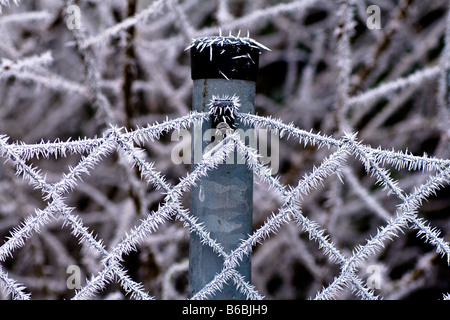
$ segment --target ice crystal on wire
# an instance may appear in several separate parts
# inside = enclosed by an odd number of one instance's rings
[[[231,96],[226,95],[221,97],[212,95],[212,98],[208,104],[209,113],[212,123],[212,127],[215,128],[221,123],[227,124],[231,128],[235,128],[235,122],[240,106],[240,101],[239,97],[235,95]]]
[[[2,14],[2,7],[5,6],[9,7],[10,6],[10,2],[12,1],[8,0],[0,0],[0,14]],[[20,1],[21,0],[13,0],[14,4],[18,6]]]

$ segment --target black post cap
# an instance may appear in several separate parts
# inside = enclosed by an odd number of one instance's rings
[[[252,81],[256,81],[259,61],[259,57],[262,49],[270,50],[249,37],[244,38],[231,36],[225,37],[219,35],[214,37],[206,37],[195,39],[187,49],[190,49],[191,57],[191,76],[193,80],[202,79],[225,79],[230,80],[235,79]]]

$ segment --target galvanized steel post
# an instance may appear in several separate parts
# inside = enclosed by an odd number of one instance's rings
[[[260,51],[259,45],[250,38],[228,37],[219,36],[196,39],[191,46],[191,55],[192,77],[194,81],[193,98],[193,110],[200,112],[208,112],[208,106],[213,97],[238,96],[240,103],[240,113],[254,113],[255,87]],[[235,154],[233,163],[224,163],[219,165],[217,169],[210,171],[207,177],[202,178],[191,191],[191,201],[190,208],[192,215],[196,216],[209,232],[211,237],[219,242],[224,248],[225,252],[229,253],[239,245],[241,240],[246,239],[252,231],[253,191],[253,175],[245,163],[238,162]],[[223,257],[219,257],[210,247],[201,243],[200,239],[195,233],[191,233],[189,255],[189,295],[193,296],[214,278],[223,268]],[[211,142],[204,133],[215,125],[211,119],[202,123],[201,127],[194,128],[192,136],[192,150],[193,170],[200,159],[199,150],[204,150]],[[245,298],[231,282],[224,286],[223,290],[215,294],[211,299],[231,299],[240,300]],[[251,257],[246,256],[237,269],[247,282],[251,280]],[[244,133],[251,128],[242,123],[237,119],[234,125],[236,130],[241,129]]]

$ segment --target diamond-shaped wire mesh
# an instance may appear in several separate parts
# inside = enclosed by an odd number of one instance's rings
[[[339,140],[305,131],[279,121],[241,113],[240,119],[254,125],[264,125],[284,136],[291,136],[304,143],[317,147],[327,147],[334,150],[321,163],[299,181],[297,185],[285,186],[271,174],[271,170],[260,163],[257,151],[244,144],[237,134],[227,136],[223,141],[203,155],[202,161],[193,172],[182,178],[174,187],[145,158],[142,151],[134,145],[136,141],[142,142],[157,137],[164,131],[185,129],[194,121],[203,119],[204,115],[194,113],[185,117],[125,133],[117,128],[111,128],[99,139],[60,143],[33,145],[9,144],[6,136],[1,138],[1,156],[16,166],[17,174],[29,180],[31,185],[42,191],[43,201],[48,205],[43,209],[36,209],[36,213],[27,217],[20,226],[16,227],[0,249],[0,260],[5,261],[52,221],[61,219],[82,244],[88,247],[101,256],[102,268],[98,273],[92,275],[84,286],[76,292],[74,299],[90,298],[101,291],[111,282],[118,282],[125,291],[135,298],[146,299],[152,298],[141,283],[133,281],[122,264],[124,255],[137,250],[140,244],[158,231],[159,227],[172,218],[181,220],[220,256],[224,259],[223,270],[206,286],[192,298],[207,298],[227,282],[231,282],[250,299],[262,298],[255,287],[243,279],[235,269],[242,257],[250,252],[257,243],[263,244],[266,238],[282,229],[284,224],[295,223],[313,240],[328,258],[339,265],[340,271],[333,281],[316,294],[315,299],[331,298],[345,287],[349,287],[361,298],[372,299],[377,297],[358,275],[358,269],[369,259],[385,246],[387,241],[400,236],[403,229],[414,228],[425,241],[433,245],[436,251],[450,261],[450,247],[448,242],[440,236],[439,232],[416,214],[422,202],[450,181],[450,160],[415,156],[398,152],[373,149],[358,142],[355,135],[347,134]],[[182,196],[199,179],[224,160],[235,148],[244,156],[249,167],[260,180],[267,184],[284,202],[273,214],[232,252],[224,252],[220,243],[210,237],[208,231],[181,203]],[[72,213],[73,209],[64,202],[66,194],[72,192],[84,176],[95,170],[105,157],[109,157],[114,150],[124,155],[130,164],[137,167],[143,179],[164,192],[165,197],[158,209],[147,214],[140,224],[130,229],[120,241],[107,250],[102,239],[97,239],[95,231],[86,227],[82,219]],[[302,198],[321,186],[330,176],[337,175],[342,179],[348,157],[354,157],[363,163],[368,174],[376,177],[378,183],[400,200],[395,213],[382,213],[390,219],[378,228],[377,233],[355,247],[351,255],[344,254],[332,241],[320,224],[303,215],[301,209]],[[56,183],[49,183],[39,169],[27,163],[28,158],[46,153],[50,148],[53,155],[65,155],[66,151],[79,152],[88,150],[87,154]],[[427,181],[415,188],[414,192],[406,194],[391,177],[391,172],[381,166],[385,161],[396,167],[407,167],[419,170],[433,171]],[[30,297],[23,285],[16,282],[1,268],[2,287],[15,298],[25,299]]]

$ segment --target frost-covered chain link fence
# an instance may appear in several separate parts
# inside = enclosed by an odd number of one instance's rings
[[[0,234],[4,240],[0,247],[0,295],[4,298],[97,298],[178,299],[187,297],[187,262],[189,230],[195,233],[223,259],[223,270],[192,299],[207,299],[228,282],[250,299],[272,298],[361,299],[420,297],[448,298],[450,261],[449,225],[449,87],[450,27],[447,2],[389,1],[294,1],[277,3],[266,1],[85,1],[16,2],[17,8],[0,0],[1,67],[0,148]],[[187,164],[190,139],[182,135],[210,114],[189,112],[191,82],[185,49],[192,38],[218,33],[218,26],[224,30],[249,29],[254,37],[273,51],[262,55],[257,100],[258,115],[235,113],[238,120],[273,133],[264,139],[265,146],[280,144],[277,153],[259,155],[263,149],[245,145],[237,134],[230,133],[205,154],[191,173]],[[226,158],[236,148],[254,174],[254,232],[228,253],[189,209],[188,195],[191,187]],[[252,282],[247,282],[235,269],[241,259],[252,251]],[[366,11],[372,3],[381,9],[381,25],[377,26],[376,11]]]
[[[115,127],[108,130],[102,138],[81,140],[70,142],[44,143],[34,145],[18,144],[9,144],[6,136],[1,139],[1,155],[15,165],[18,175],[22,175],[37,189],[41,189],[46,207],[27,217],[20,226],[16,227],[0,249],[1,260],[5,260],[54,219],[61,221],[82,244],[101,256],[103,269],[91,277],[75,295],[76,299],[92,297],[110,282],[118,281],[123,289],[133,297],[145,299],[152,298],[141,283],[137,283],[131,279],[121,264],[124,256],[158,232],[159,226],[174,218],[181,220],[195,232],[224,259],[223,270],[202,290],[192,298],[206,298],[221,288],[225,282],[231,281],[251,299],[263,298],[252,285],[244,281],[234,269],[242,256],[250,253],[256,243],[264,244],[265,239],[289,223],[295,224],[313,240],[328,258],[340,266],[340,272],[333,282],[316,294],[317,299],[331,298],[345,286],[351,287],[358,296],[367,299],[377,298],[357,274],[358,268],[385,246],[385,242],[399,236],[403,228],[412,228],[449,261],[450,257],[450,247],[448,242],[440,236],[440,232],[416,214],[422,202],[450,181],[450,161],[431,157],[419,157],[403,153],[371,148],[358,142],[355,135],[347,134],[339,140],[305,131],[276,120],[245,114],[238,115],[243,121],[268,127],[279,132],[280,136],[288,135],[307,145],[326,147],[334,151],[294,186],[285,186],[272,174],[271,170],[260,163],[257,151],[245,145],[238,135],[230,135],[203,156],[202,161],[193,172],[182,178],[175,187],[168,183],[134,144],[142,145],[146,141],[155,139],[164,131],[186,129],[194,120],[200,121],[206,114],[195,114],[129,132],[125,132]],[[227,154],[233,151],[235,147],[245,156],[246,162],[260,181],[266,183],[283,202],[282,206],[232,252],[224,252],[219,243],[209,237],[209,233],[181,203],[182,195],[202,176],[226,159]],[[123,154],[130,164],[138,168],[144,180],[163,191],[165,198],[159,209],[148,214],[137,226],[132,228],[116,245],[107,250],[102,240],[86,227],[83,222],[64,201],[65,195],[75,189],[82,176],[88,174],[101,164],[102,158],[110,156],[113,150]],[[380,226],[376,234],[361,245],[356,246],[352,254],[347,256],[332,242],[321,225],[303,215],[301,209],[302,199],[318,188],[329,177],[335,175],[342,179],[342,173],[350,170],[346,165],[349,156],[357,157],[364,165],[368,173],[376,178],[378,183],[399,199],[395,214],[385,211],[369,194],[364,199],[378,215],[387,219],[386,224]],[[26,162],[33,157],[64,156],[68,154],[88,153],[56,183],[49,183],[41,171]],[[409,194],[405,193],[391,177],[390,172],[382,167],[385,162],[399,169],[434,171],[429,178]],[[30,298],[24,287],[1,270],[3,288],[15,298]]]

